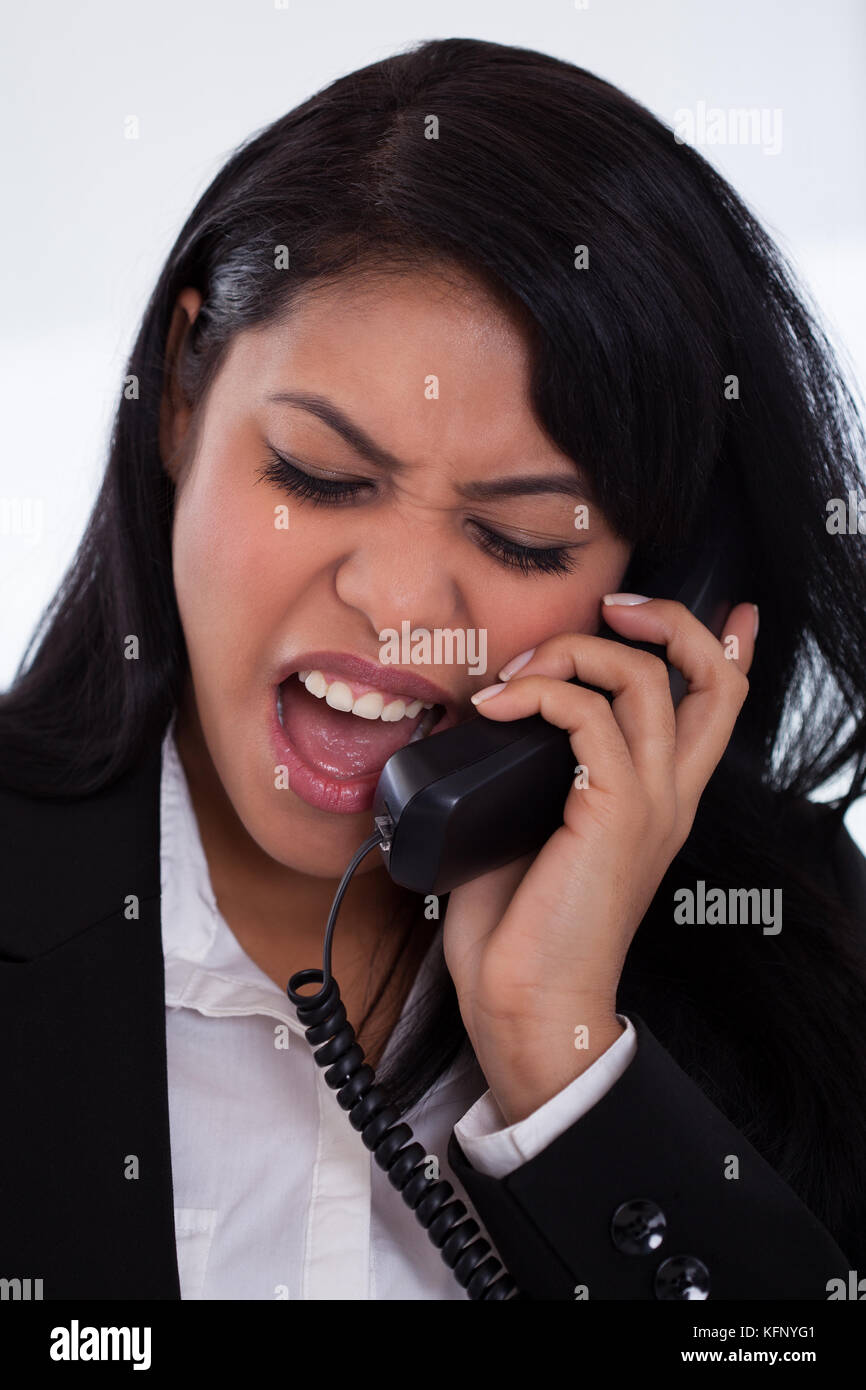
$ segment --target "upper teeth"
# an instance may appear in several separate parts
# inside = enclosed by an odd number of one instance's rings
[[[422,708],[431,709],[433,702],[425,703],[420,700],[400,697],[392,698],[384,696],[381,692],[370,690],[355,699],[347,683],[339,681],[328,682],[320,670],[301,671],[296,674],[307,690],[316,697],[323,698],[332,707],[368,719],[381,719],[386,722],[392,722],[417,715]]]

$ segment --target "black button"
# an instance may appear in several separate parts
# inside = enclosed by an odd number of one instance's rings
[[[688,1255],[681,1255],[665,1260],[657,1269],[654,1282],[656,1298],[662,1300],[704,1300],[708,1298],[710,1285],[709,1271],[698,1258]]]
[[[657,1204],[647,1199],[634,1199],[619,1206],[613,1216],[610,1231],[613,1243],[623,1253],[633,1255],[647,1254],[657,1249],[663,1242],[667,1219]]]

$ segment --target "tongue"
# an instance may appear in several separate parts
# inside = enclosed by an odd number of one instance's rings
[[[282,690],[283,723],[290,740],[301,757],[316,770],[338,778],[348,778],[380,771],[390,756],[406,744],[425,713],[423,709],[414,717],[391,722],[365,719],[350,713],[333,709],[325,700],[310,694],[296,676],[283,683]]]

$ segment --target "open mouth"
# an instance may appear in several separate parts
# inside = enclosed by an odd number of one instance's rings
[[[426,703],[398,693],[370,689],[314,669],[291,673],[277,688],[276,697],[278,723],[298,757],[312,770],[324,778],[345,781],[349,779],[378,776],[388,759],[399,749],[432,733],[447,714],[443,703]]]

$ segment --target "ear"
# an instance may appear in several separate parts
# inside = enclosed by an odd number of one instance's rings
[[[187,286],[178,296],[174,309],[166,344],[163,389],[160,407],[159,446],[164,468],[173,481],[177,482],[182,444],[190,421],[191,409],[178,384],[176,367],[188,332],[195,320],[203,302],[200,291]]]

